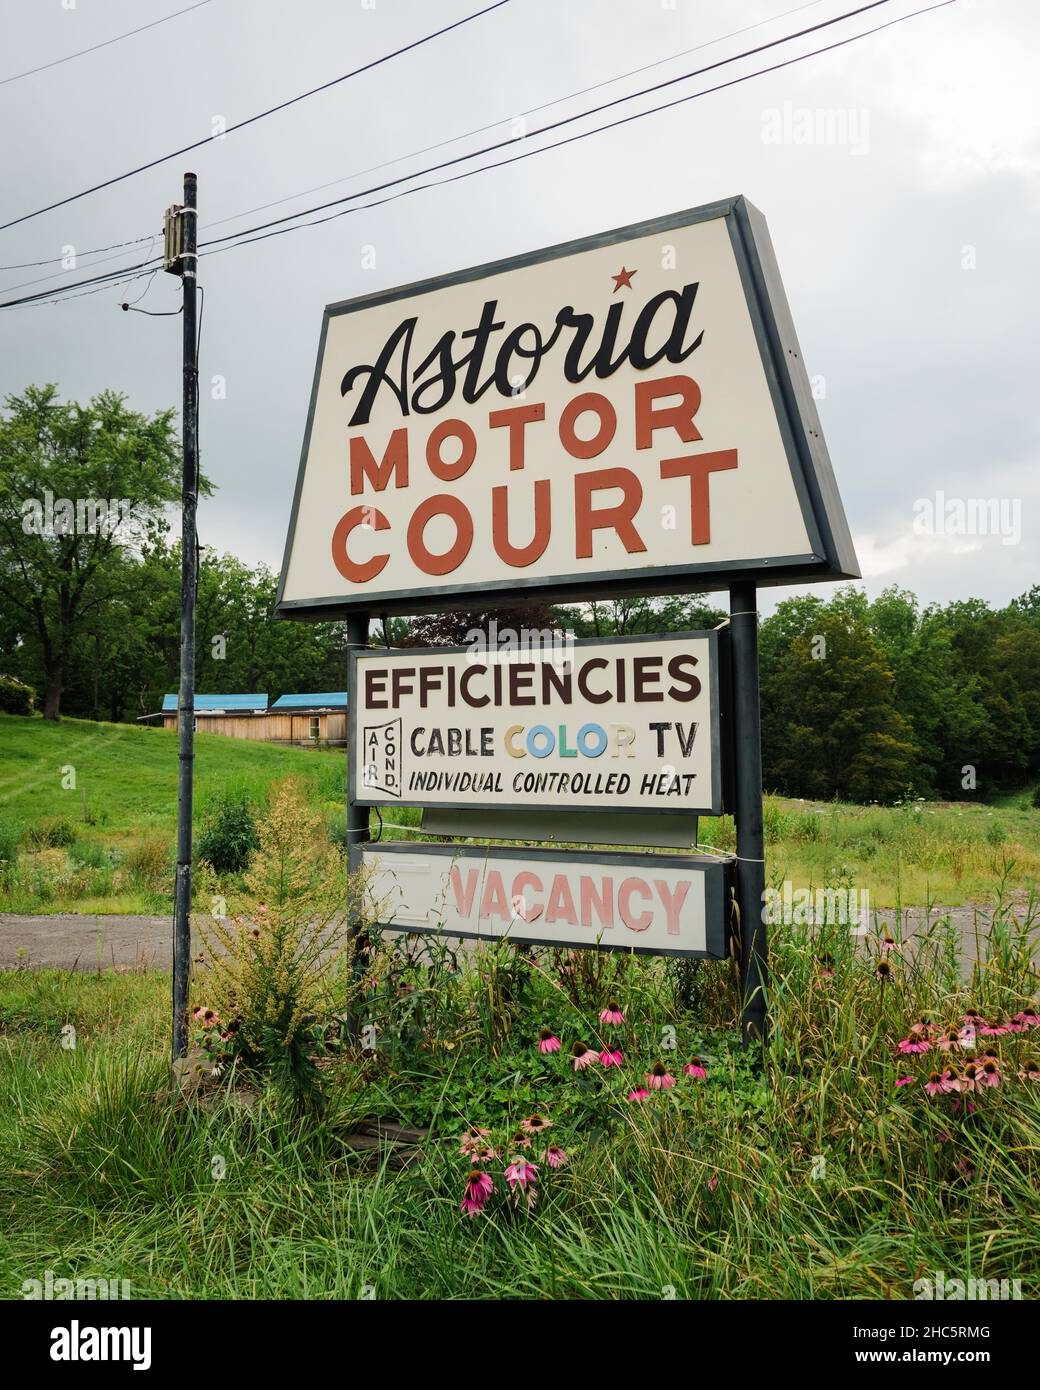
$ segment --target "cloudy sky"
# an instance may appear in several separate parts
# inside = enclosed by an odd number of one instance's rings
[[[1034,268],[1040,139],[1036,80],[1040,11],[1034,0],[958,0],[861,41],[513,165],[202,261],[202,466],[220,489],[199,513],[202,543],[278,567],[297,467],[324,304],[743,193],[768,219],[869,592],[897,582],[932,602],[977,595],[1000,605],[1040,580],[1037,377],[1040,280]],[[483,7],[480,0],[210,0],[167,23],[19,80],[5,80],[185,8],[191,0],[0,0],[3,222],[199,139],[205,147],[0,234],[0,299],[46,287],[61,265],[5,268],[78,252],[68,281],[145,258],[149,243],[91,258],[86,250],[156,233],[188,166],[198,172],[202,240],[313,205],[506,137],[524,112],[528,129],[737,53],[855,8],[846,0],[515,0],[459,30],[220,141],[209,135]],[[180,320],[119,312],[147,286],[144,280],[63,303],[0,312],[0,390],[53,380],[68,398],[116,387],[141,411],[180,404]],[[621,108],[625,113],[726,80],[920,9],[926,0],[890,0],[867,14]],[[918,534],[914,519],[935,496],[1002,500],[1005,535]],[[180,282],[159,272],[139,307],[176,309]],[[426,154],[415,152],[490,125],[491,129]],[[212,399],[213,378],[225,378],[226,398]],[[801,138],[809,123],[825,138]]]

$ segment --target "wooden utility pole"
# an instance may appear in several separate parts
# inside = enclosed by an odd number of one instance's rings
[[[183,379],[182,430],[183,435],[180,676],[178,706],[179,777],[178,790],[178,829],[173,931],[173,1011],[172,1050],[174,1063],[188,1052],[188,999],[191,943],[190,926],[191,894],[195,665],[195,612],[197,577],[196,511],[199,479],[198,442],[197,221],[197,181],[194,172],[184,175],[183,205],[167,211],[167,240],[166,269],[181,276],[183,295],[182,375]]]

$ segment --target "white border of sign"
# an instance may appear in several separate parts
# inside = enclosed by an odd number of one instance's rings
[[[623,814],[652,815],[719,815],[723,813],[723,775],[719,693],[721,646],[718,632],[711,630],[650,634],[626,635],[621,637],[578,639],[572,644],[575,651],[594,646],[609,649],[638,644],[650,645],[695,640],[708,642],[707,692],[709,704],[708,728],[711,780],[699,795],[696,804],[677,798],[678,804],[644,806],[629,804],[594,805],[551,800],[553,812],[616,811]],[[367,649],[350,652],[349,688],[352,693],[348,715],[348,793],[351,803],[363,807],[384,806],[430,807],[440,810],[478,811],[485,810],[530,812],[539,809],[535,801],[511,801],[506,794],[501,799],[460,801],[432,799],[427,795],[416,798],[400,798],[387,795],[358,795],[356,771],[363,761],[356,751],[357,719],[360,706],[358,664],[410,660],[422,657],[471,655],[471,649],[460,647]],[[530,718],[540,720],[546,715],[543,705],[532,706]],[[497,657],[505,667],[513,663],[505,652]],[[552,660],[552,654],[535,655],[533,661]],[[484,659],[493,664],[494,653]]]
[[[479,595],[483,603],[560,602],[628,594],[648,595],[718,588],[742,579],[766,585],[860,577],[858,566],[764,217],[743,196],[734,198],[454,273],[332,304],[325,311],[313,386],[276,603],[276,617],[325,620],[360,610],[393,615],[452,610],[462,595]],[[514,578],[477,585],[441,585],[380,593],[367,586],[357,592],[286,600],[284,595],[294,541],[329,326],[332,318],[576,253],[719,218],[725,220],[811,549],[808,554],[768,556],[751,560],[649,567],[595,575],[561,575],[519,582]]]
[[[562,865],[569,871],[642,869],[646,871],[687,872],[703,881],[703,891],[698,910],[704,925],[704,948],[685,949],[639,945],[640,931],[627,931],[627,939],[614,943],[603,940],[603,933],[589,939],[566,939],[563,932],[547,937],[538,931],[536,920],[528,924],[516,915],[507,930],[480,932],[458,930],[453,926],[423,925],[414,921],[379,920],[375,925],[386,930],[491,942],[504,939],[527,945],[606,950],[647,955],[697,959],[724,959],[728,958],[727,897],[733,859],[700,855],[671,855],[495,847],[483,845],[466,846],[372,842],[352,849],[352,869],[362,868],[370,856],[447,859],[449,869],[456,861],[469,860],[494,864],[500,861],[514,863],[519,874],[542,863]],[[420,875],[425,888],[433,873],[424,869]],[[440,883],[445,884],[446,874],[442,872]]]

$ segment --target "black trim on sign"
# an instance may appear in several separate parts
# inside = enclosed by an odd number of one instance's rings
[[[719,633],[713,630],[574,639],[573,647],[649,644],[671,641],[707,640],[709,650],[708,690],[712,772],[709,805],[634,806],[566,805],[553,802],[553,809],[562,812],[582,812],[614,810],[641,815],[719,815],[723,813],[722,741],[720,734],[720,654]],[[389,797],[357,798],[356,769],[360,760],[356,754],[356,713],[359,706],[357,668],[359,661],[414,660],[424,657],[467,655],[472,649],[462,646],[429,648],[367,648],[349,653],[348,687],[353,693],[348,709],[348,797],[352,804],[369,807],[394,806],[466,811],[497,810],[508,812],[536,811],[540,808],[536,802],[491,801],[437,802]]]
[[[742,195],[536,251],[331,304],[325,310],[275,609],[275,617],[302,620],[329,620],[361,607],[387,616],[451,610],[464,595],[509,593],[511,604],[573,601],[631,594],[653,595],[719,589],[741,579],[761,586],[859,577],[858,565],[764,218]],[[285,600],[284,593],[296,528],[330,319],[567,256],[721,218],[725,220],[811,550],[809,554],[760,557],[749,560],[639,568],[528,579],[518,577],[481,583],[429,586],[380,592],[369,589],[307,599]]]
[[[495,942],[507,939],[526,945],[599,950],[654,956],[696,959],[727,959],[729,955],[729,920],[726,903],[734,862],[733,858],[698,855],[665,855],[606,851],[590,854],[584,851],[518,848],[500,848],[490,845],[455,846],[425,843],[378,842],[350,848],[350,866],[353,872],[361,868],[365,854],[431,854],[438,857],[465,858],[503,858],[524,861],[561,861],[574,866],[658,867],[680,871],[689,868],[702,871],[704,880],[705,950],[660,949],[630,945],[605,944],[602,939],[585,942],[515,935],[511,926],[507,932],[497,935],[474,932],[444,931],[435,928],[378,921],[373,926],[406,934],[442,936],[446,938]]]

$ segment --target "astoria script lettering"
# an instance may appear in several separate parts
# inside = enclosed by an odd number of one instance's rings
[[[699,285],[692,281],[680,291],[666,290],[647,300],[628,329],[624,322],[626,303],[611,303],[601,324],[594,313],[577,311],[570,304],[560,309],[547,337],[534,322],[519,323],[493,344],[491,339],[506,329],[506,320],[496,318],[498,299],[486,300],[476,325],[461,332],[447,331],[413,369],[419,316],[406,317],[389,336],[374,363],[354,366],[342,377],[341,394],[345,397],[363,382],[350,425],[367,425],[378,395],[385,386],[396,399],[402,416],[434,413],[451,402],[461,381],[462,400],[472,405],[493,388],[502,397],[514,397],[533,383],[542,362],[562,338],[566,345],[562,369],[567,382],[579,384],[592,374],[601,380],[611,377],[626,361],[641,372],[664,360],[677,365],[687,360],[702,343],[703,330],[688,345],[686,340]]]

